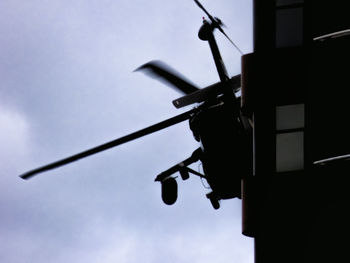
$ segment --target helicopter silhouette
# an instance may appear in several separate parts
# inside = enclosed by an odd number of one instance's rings
[[[164,203],[170,206],[176,202],[178,188],[176,179],[173,175],[178,172],[183,180],[187,180],[191,174],[201,177],[207,181],[211,189],[207,196],[215,210],[220,207],[219,201],[223,199],[241,198],[241,178],[251,175],[252,165],[251,145],[252,141],[251,126],[246,116],[242,114],[241,105],[241,96],[237,95],[241,88],[241,75],[229,77],[214,36],[214,30],[218,29],[236,48],[242,54],[240,50],[226,34],[222,28],[223,24],[219,18],[211,16],[198,0],[194,0],[197,5],[208,15],[209,21],[203,18],[203,23],[198,32],[198,37],[204,41],[208,41],[220,80],[221,81],[204,88],[199,88],[162,61],[151,61],[139,67],[134,71],[141,71],[164,81],[185,95],[173,101],[175,108],[181,108],[196,103],[198,104],[193,109],[135,132],[68,157],[24,173],[20,177],[27,180],[38,174],[79,160],[155,132],[184,121],[188,119],[190,128],[195,139],[200,143],[200,147],[195,150],[191,156],[173,166],[156,176],[155,181],[161,182],[161,196]],[[202,164],[204,174],[191,169],[189,165],[199,160]]]

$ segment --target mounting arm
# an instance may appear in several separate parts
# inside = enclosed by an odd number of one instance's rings
[[[173,166],[167,170],[159,174],[155,179],[155,181],[159,181],[161,182],[173,174],[177,172],[180,172],[182,179],[184,180],[188,179],[188,172],[192,173],[201,177],[205,177],[205,176],[187,167],[189,165],[199,160],[202,153],[202,152],[201,148],[199,148],[194,151],[190,157],[179,163]]]

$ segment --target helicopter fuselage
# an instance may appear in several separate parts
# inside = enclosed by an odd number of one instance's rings
[[[250,146],[251,138],[248,132],[243,129],[238,117],[230,106],[225,104],[223,101],[218,101],[217,103],[205,108],[194,115],[190,120],[190,127],[196,140],[201,143],[202,154],[199,156],[202,163],[205,176],[212,190],[212,194],[217,200],[241,197],[241,191],[240,182],[242,178],[250,173],[251,161],[251,155]]]

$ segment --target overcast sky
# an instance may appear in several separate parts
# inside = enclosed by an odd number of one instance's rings
[[[74,163],[39,175],[28,181],[21,180],[18,175],[32,169],[122,136],[190,109],[175,109],[171,102],[182,94],[139,72],[133,72],[138,66],[154,59],[163,60],[202,88],[219,80],[208,44],[198,39],[197,34],[204,14],[192,0],[165,1],[157,0],[79,0],[75,1],[61,0],[1,0],[0,5],[0,212],[0,261],[8,263],[119,262],[253,262],[253,239],[241,235],[241,200],[235,199],[222,201],[220,210],[214,210],[205,195],[208,191],[198,177],[192,177],[186,182],[179,180],[179,199],[173,206],[163,205],[160,195],[160,184],[153,181],[156,175],[189,156],[198,146],[191,133],[186,122]],[[225,31],[245,54],[252,51],[252,2],[245,0],[201,0],[202,4],[215,16],[219,17],[226,25]],[[230,76],[241,73],[240,54],[224,37],[216,32],[217,40]],[[201,169],[197,162],[192,168]]]

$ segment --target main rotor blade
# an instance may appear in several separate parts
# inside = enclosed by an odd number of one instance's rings
[[[41,173],[73,162],[78,160],[89,156],[106,150],[117,146],[136,139],[141,137],[155,132],[173,125],[189,119],[196,109],[191,110],[183,113],[163,121],[130,134],[114,140],[95,147],[82,152],[60,160],[49,164],[29,171],[19,176],[23,179],[28,179],[39,173]]]
[[[148,74],[152,77],[155,77],[166,81],[166,83],[171,85],[178,90],[184,93],[185,94],[189,94],[193,92],[198,90],[199,88],[193,84],[183,76],[179,73],[163,62],[156,60],[155,61],[151,61],[137,68],[135,71],[139,71],[141,70]]]
[[[218,83],[213,84],[197,91],[188,95],[186,95],[175,100],[173,100],[173,103],[176,108],[179,108],[190,105],[190,104],[202,102],[209,99],[210,98],[214,98],[223,93],[223,86],[222,82],[218,82]],[[240,89],[241,85],[241,74],[234,76],[228,80],[228,85],[232,86],[233,92],[237,92]]]

